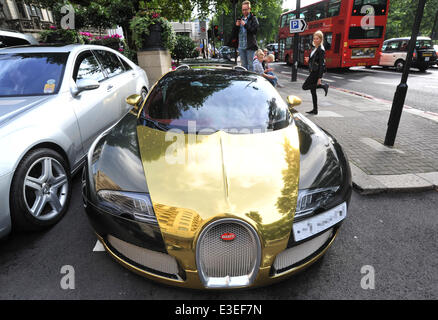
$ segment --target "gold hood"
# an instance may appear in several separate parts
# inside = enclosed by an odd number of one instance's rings
[[[185,270],[196,270],[195,252],[197,239],[202,229],[212,221],[226,217],[244,220],[255,228],[260,238],[262,251],[261,268],[270,266],[278,253],[285,249],[290,235],[297,200],[299,176],[299,145],[297,129],[294,124],[283,129],[264,133],[244,134],[231,134],[221,131],[208,135],[187,134],[169,131],[165,132],[142,126],[137,127],[140,152],[148,186],[155,213],[169,254],[177,258]]]

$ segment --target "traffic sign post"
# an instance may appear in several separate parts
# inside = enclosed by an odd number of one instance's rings
[[[291,79],[292,83],[297,81],[298,66],[298,56],[299,36],[299,32],[300,32],[304,31],[307,26],[307,25],[303,19],[295,19],[290,21],[290,31],[291,33],[295,33],[294,38],[293,61],[292,66]],[[300,18],[300,0],[296,0],[296,16]],[[304,27],[303,25],[302,21],[303,23],[304,21]]]
[[[294,19],[290,21],[290,33],[299,33],[305,31],[307,28],[307,24],[305,20],[303,19]]]

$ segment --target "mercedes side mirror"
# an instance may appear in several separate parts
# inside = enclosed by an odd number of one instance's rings
[[[71,90],[73,96],[77,96],[78,95],[83,91],[94,90],[100,87],[100,85],[98,81],[90,79],[80,79],[76,81],[76,86],[73,86]]]

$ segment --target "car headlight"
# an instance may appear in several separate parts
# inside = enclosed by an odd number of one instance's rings
[[[314,189],[309,189],[299,190],[298,194],[297,205],[295,216],[296,218],[300,218],[308,215],[312,213],[317,209],[323,207],[332,202],[335,197],[336,193],[340,187],[336,186],[337,187],[333,187]]]
[[[105,207],[110,210],[113,214],[130,219],[133,219],[137,221],[142,222],[157,224],[157,221],[149,194],[144,193],[128,192],[109,190],[101,190],[97,192],[99,200],[99,205]]]

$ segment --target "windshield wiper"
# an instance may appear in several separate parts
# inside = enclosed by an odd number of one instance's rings
[[[159,130],[164,131],[168,131],[169,129],[169,127],[168,126],[161,123],[157,121],[147,118],[143,116],[140,116],[140,119],[145,121],[153,125],[153,127]]]

